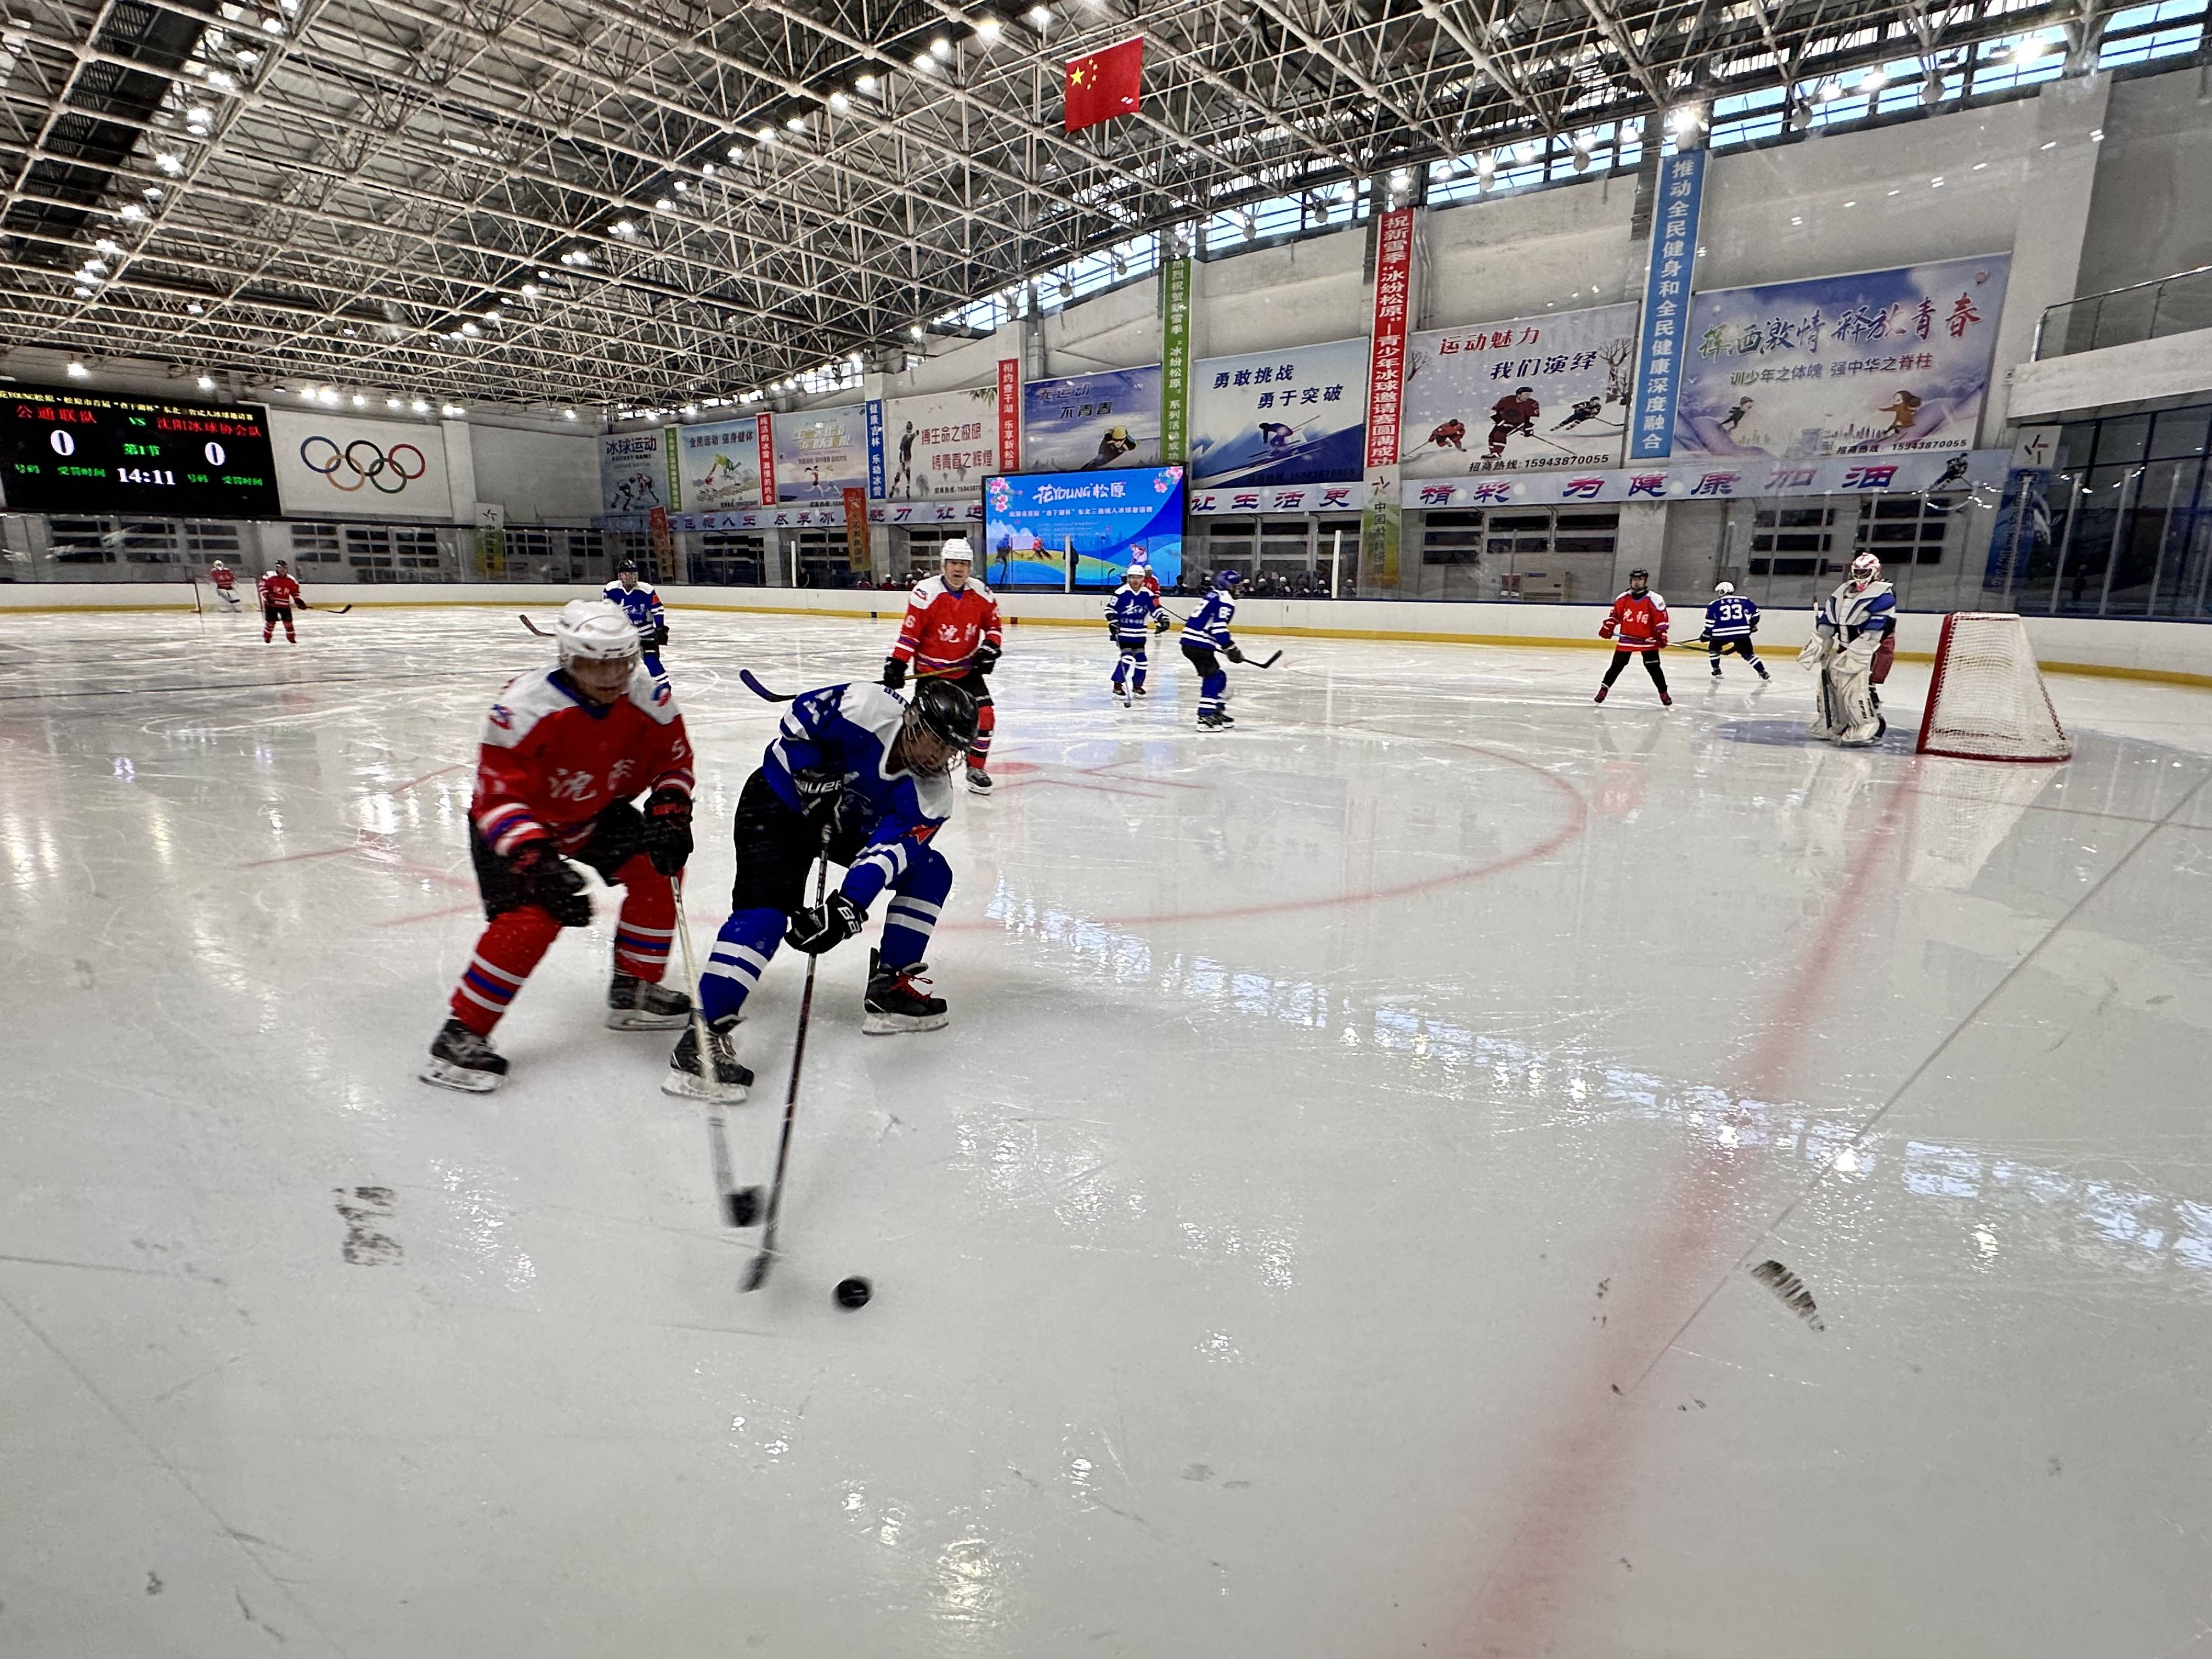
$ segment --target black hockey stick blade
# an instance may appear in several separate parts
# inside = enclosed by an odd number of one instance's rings
[[[1279,649],[1264,659],[1250,665],[1261,669],[1270,668],[1282,657],[1283,652]]]
[[[758,1291],[765,1283],[770,1272],[774,1252],[769,1249],[763,1249],[755,1256],[740,1284],[740,1290],[745,1293]]]
[[[742,683],[758,697],[771,702],[787,702],[793,701],[798,694],[777,694],[769,690],[748,669],[739,669],[739,678]]]
[[[526,615],[522,615],[518,618],[530,633],[541,638],[555,637],[546,630],[540,628]]]
[[[354,608],[351,603],[344,605],[333,608],[321,607],[317,608],[325,610],[325,614],[338,616],[345,615]]]

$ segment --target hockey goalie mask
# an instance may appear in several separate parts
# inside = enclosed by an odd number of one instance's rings
[[[1850,587],[1854,592],[1863,591],[1874,582],[1881,579],[1882,568],[1878,559],[1874,555],[1863,553],[1853,559],[1850,569]]]

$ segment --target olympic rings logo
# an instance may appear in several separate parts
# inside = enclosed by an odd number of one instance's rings
[[[341,491],[352,493],[368,484],[386,495],[400,494],[408,483],[424,476],[428,463],[420,448],[410,443],[396,444],[388,452],[369,439],[356,439],[341,447],[333,439],[318,434],[305,439],[299,448],[302,464]]]

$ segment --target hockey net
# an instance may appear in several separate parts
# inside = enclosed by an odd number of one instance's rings
[[[1961,612],[1945,617],[1916,751],[1936,756],[2019,762],[2058,762],[2069,757],[2073,746],[2050,701],[2022,620],[2017,614]]]

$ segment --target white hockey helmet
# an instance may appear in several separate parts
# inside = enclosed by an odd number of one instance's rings
[[[1878,558],[1870,552],[1862,552],[1852,560],[1850,568],[1850,574],[1852,580],[1863,586],[1880,579],[1883,568]]]
[[[1725,580],[1716,583],[1714,591],[1717,594],[1724,596],[1733,594],[1735,591],[1734,584]]]
[[[576,661],[611,661],[640,656],[641,648],[639,634],[624,610],[606,599],[577,599],[567,603],[555,620],[554,632],[561,663],[564,667]]]
[[[939,565],[955,561],[963,561],[972,564],[975,559],[972,548],[965,538],[957,536],[944,541],[939,549]]]

